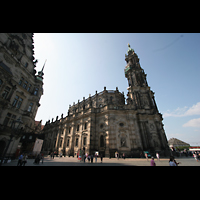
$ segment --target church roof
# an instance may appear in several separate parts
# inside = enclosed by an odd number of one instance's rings
[[[171,138],[168,140],[168,144],[170,145],[177,146],[189,146],[191,145],[187,143],[180,140],[176,138]]]

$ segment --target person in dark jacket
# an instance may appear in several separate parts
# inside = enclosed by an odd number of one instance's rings
[[[101,164],[103,160],[103,155],[101,154],[100,153]]]
[[[93,154],[91,154],[91,163],[93,163]]]

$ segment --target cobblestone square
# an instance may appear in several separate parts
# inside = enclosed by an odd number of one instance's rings
[[[100,158],[97,159],[97,163],[95,163],[95,159],[94,158],[93,163],[86,161],[85,163],[81,161],[81,163],[77,158],[69,157],[64,157],[58,158],[60,157],[56,157],[52,160],[49,156],[44,158],[44,163],[42,164],[40,160],[40,164],[33,164],[34,160],[35,159],[27,159],[26,167],[27,166],[37,166],[35,167],[41,166],[39,167],[46,166],[150,166],[150,158],[148,161],[144,158],[126,158],[125,160],[121,158],[119,160],[115,158],[110,158],[112,159],[107,158],[103,158],[103,162],[101,164]],[[200,166],[200,160],[198,163],[193,157],[191,158],[176,158],[176,162],[180,162],[179,166]],[[154,159],[156,166],[169,166],[169,159],[167,158],[163,158],[159,161],[156,159]],[[9,163],[6,163],[1,166],[17,166],[18,159],[15,160],[13,160]]]

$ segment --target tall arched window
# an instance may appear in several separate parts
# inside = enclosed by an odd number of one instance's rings
[[[104,136],[102,134],[100,137],[100,147],[104,147]]]
[[[77,131],[79,131],[79,125],[77,125]]]

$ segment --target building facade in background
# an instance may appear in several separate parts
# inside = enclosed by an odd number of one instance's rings
[[[190,144],[182,141],[176,138],[171,138],[168,140],[168,144],[170,148],[174,147],[175,148],[184,147],[188,146],[189,148]]]
[[[105,86],[103,91],[87,98],[75,104],[69,106],[68,113],[64,118],[62,113],[60,120],[57,115],[55,122],[54,120],[46,122],[43,132],[45,136],[43,147],[43,151],[47,153],[54,151],[68,155],[77,156],[78,151],[80,150],[84,153],[94,154],[97,151],[107,157],[114,157],[116,150],[121,156],[124,152],[126,156],[135,157],[139,157],[144,151],[148,151],[152,153],[158,152],[162,155],[165,156],[169,155],[169,149],[162,121],[163,120],[162,115],[158,110],[154,96],[154,92],[150,90],[146,79],[146,75],[140,65],[138,56],[130,46],[125,57],[127,64],[124,70],[125,76],[129,84],[126,102],[125,104],[125,95],[119,91],[116,86],[116,90],[107,90]]]
[[[38,108],[40,105],[39,100],[40,102],[41,95],[43,95],[43,68],[36,76],[36,71],[35,69],[37,61],[34,57],[34,50],[33,33],[0,33],[0,157],[2,156],[8,144],[9,144],[6,156],[15,156],[19,151],[20,145],[18,145],[22,134],[33,132],[35,127],[35,118]],[[21,127],[21,133],[18,129],[17,134],[15,134],[16,131],[13,126],[14,126],[16,120],[20,120],[22,122]],[[9,143],[10,137],[12,135],[14,136],[10,144]]]

